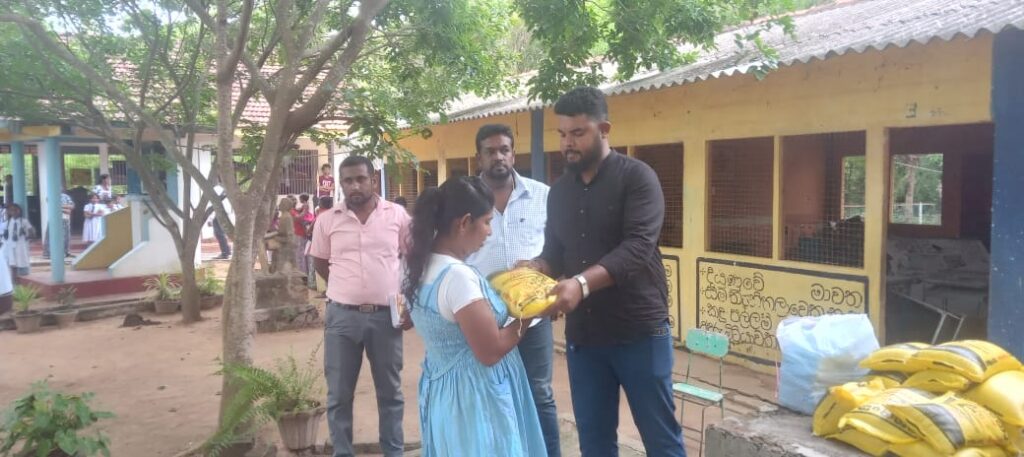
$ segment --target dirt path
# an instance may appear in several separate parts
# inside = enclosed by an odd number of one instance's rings
[[[0,405],[4,406],[24,392],[33,381],[47,379],[56,388],[74,392],[91,391],[96,393],[95,405],[115,413],[117,417],[104,423],[104,430],[111,436],[113,456],[170,456],[206,437],[215,425],[219,400],[220,378],[214,375],[221,346],[219,310],[207,313],[207,320],[191,326],[179,325],[177,316],[144,316],[164,323],[139,329],[119,328],[121,319],[109,319],[79,324],[68,330],[48,330],[37,334],[19,335],[13,332],[0,332]],[[303,358],[322,340],[322,329],[258,335],[254,350],[257,363],[267,364],[291,351]],[[406,403],[404,427],[407,441],[419,441],[416,390],[423,354],[420,338],[409,332],[405,344],[403,381]],[[375,442],[377,438],[376,404],[368,369],[364,364],[357,390],[355,437],[357,442]],[[564,357],[556,355],[554,388],[560,413],[572,413]],[[638,437],[623,400],[621,436]],[[276,438],[276,431],[268,428],[266,436]],[[325,424],[320,436],[328,437]]]

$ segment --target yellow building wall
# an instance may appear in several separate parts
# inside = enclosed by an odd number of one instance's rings
[[[665,89],[608,97],[612,144],[631,146],[683,142],[685,150],[683,168],[683,249],[661,249],[680,303],[670,305],[677,337],[688,329],[698,326],[699,258],[767,267],[760,272],[777,297],[788,297],[795,302],[810,294],[832,298],[836,289],[844,297],[836,307],[849,306],[861,292],[879,337],[884,339],[885,243],[888,220],[889,167],[887,128],[989,122],[992,36],[985,33],[973,39],[935,40],[928,44],[849,54],[782,68],[760,80],[748,75],[719,78]],[[865,257],[862,269],[783,260],[782,255],[782,167],[781,136],[863,130],[866,136]],[[707,234],[708,142],[712,140],[775,136],[773,257],[765,258],[707,252]],[[438,160],[440,181],[444,181],[444,159],[473,155],[475,130],[485,123],[506,123],[513,128],[519,153],[529,151],[530,125],[528,112],[435,126],[432,138],[411,140],[404,144],[422,160]],[[751,268],[703,262],[714,272],[739,281],[754,280]],[[544,149],[548,151],[558,150],[557,120],[550,108],[545,111]],[[778,351],[750,346],[740,353],[759,361],[754,368],[769,369]],[[808,273],[822,281],[807,282]]]

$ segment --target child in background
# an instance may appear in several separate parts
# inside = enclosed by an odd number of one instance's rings
[[[90,195],[90,203],[85,206],[83,210],[83,215],[85,219],[83,226],[83,242],[90,244],[103,238],[103,221],[102,217],[110,212],[106,204],[101,203],[99,195],[94,193]]]
[[[12,203],[8,205],[6,225],[2,233],[2,248],[12,273],[12,277],[28,275],[30,266],[29,243],[31,238],[35,236],[35,229],[24,215],[20,205]]]

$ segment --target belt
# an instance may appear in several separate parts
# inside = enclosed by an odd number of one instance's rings
[[[351,304],[347,304],[339,303],[331,301],[330,303],[343,309],[357,311],[361,313],[372,313],[387,310],[390,308],[385,305],[365,304],[357,305]]]

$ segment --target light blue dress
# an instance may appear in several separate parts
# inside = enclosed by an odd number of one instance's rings
[[[437,310],[438,285],[451,268],[448,264],[432,282],[424,284],[411,311],[416,330],[425,342],[426,352],[419,388],[419,405],[423,457],[456,456],[546,457],[547,453],[537,413],[524,367],[516,347],[500,361],[489,368],[475,358],[458,324],[444,319]],[[496,322],[504,323],[508,316],[507,307],[485,279],[477,273],[481,287],[494,312]]]

